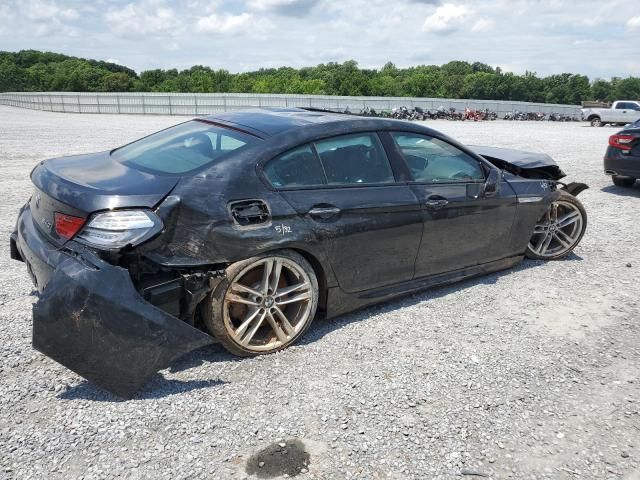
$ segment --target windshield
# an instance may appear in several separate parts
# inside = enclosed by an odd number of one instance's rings
[[[164,130],[117,149],[111,152],[113,158],[125,164],[156,172],[171,174],[182,174],[192,171],[223,158],[247,145],[257,143],[259,139],[248,134],[200,121],[194,120]]]

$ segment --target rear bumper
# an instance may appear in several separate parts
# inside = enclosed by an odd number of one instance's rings
[[[126,270],[103,261],[90,250],[72,241],[60,249],[47,241],[33,224],[30,211],[27,206],[20,214],[17,231],[11,238],[12,253],[24,260],[41,295],[33,308],[33,344],[34,348],[101,387],[121,397],[129,398],[138,390],[159,370],[166,367],[175,359],[193,350],[215,342],[214,338],[145,301],[139,294]]]
[[[608,151],[604,159],[604,170],[607,175],[616,175],[640,178],[640,157],[628,155],[622,155],[621,153]]]

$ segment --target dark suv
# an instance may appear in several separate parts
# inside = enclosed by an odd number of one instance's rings
[[[609,138],[609,144],[604,159],[604,165],[605,173],[612,176],[613,183],[618,186],[627,187],[631,187],[640,176],[640,118]]]

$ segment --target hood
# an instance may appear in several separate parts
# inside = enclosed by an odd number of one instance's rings
[[[158,175],[131,168],[115,160],[110,155],[110,151],[97,153],[71,156],[50,159],[40,163],[32,172],[31,177],[32,181],[38,189],[58,201],[87,213],[99,210],[118,208],[145,207],[151,208],[158,204],[173,188],[179,180],[179,176]]]
[[[553,159],[547,154],[503,148],[483,146],[469,146],[470,149],[492,163],[497,167],[526,178],[537,178],[554,180],[558,180],[566,176]]]

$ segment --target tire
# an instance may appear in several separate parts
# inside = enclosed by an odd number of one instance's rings
[[[602,122],[600,117],[592,117],[590,120],[590,125],[593,127],[602,127],[605,125]]]
[[[549,206],[549,208],[538,222],[534,228],[534,232],[527,246],[525,254],[527,258],[539,260],[557,260],[568,256],[580,242],[586,229],[587,223],[587,214],[582,204],[577,198],[565,191],[561,190],[559,198]]]
[[[306,259],[296,252],[285,250],[267,253],[234,263],[226,269],[226,277],[207,298],[203,305],[203,320],[209,330],[229,352],[239,356],[254,356],[273,353],[289,346],[299,339],[311,325],[317,309],[319,293],[318,283],[314,270]],[[297,286],[300,287],[287,293],[285,289]],[[279,295],[274,295],[274,283],[276,279],[275,292],[286,292]],[[268,273],[266,285],[264,280],[265,269]],[[275,271],[280,271],[276,278]]]
[[[635,183],[636,179],[633,177],[621,176],[617,175],[613,175],[612,178],[614,185],[621,187],[632,187]]]

